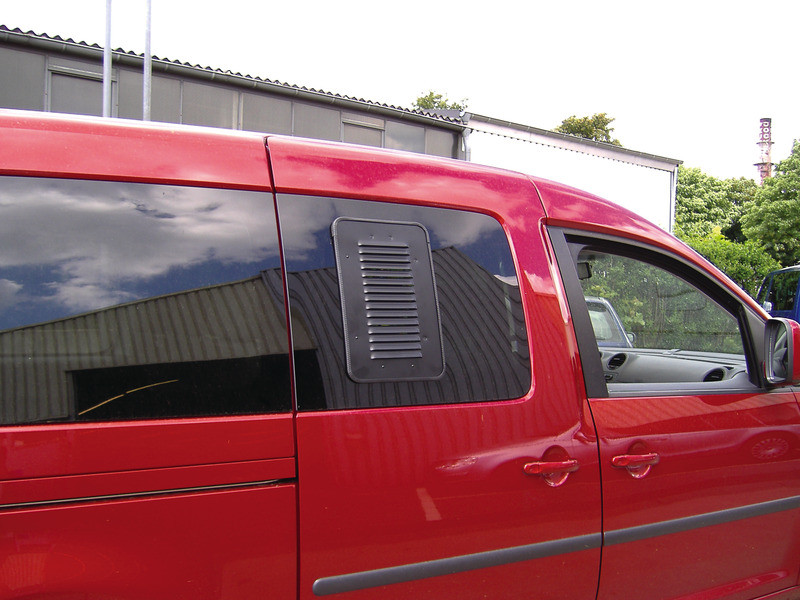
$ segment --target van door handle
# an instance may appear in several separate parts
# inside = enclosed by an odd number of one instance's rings
[[[633,478],[640,479],[646,476],[650,471],[652,466],[657,464],[661,457],[656,453],[644,453],[642,454],[629,454],[614,456],[611,461],[613,467],[621,468],[625,468]]]
[[[552,475],[558,473],[570,473],[578,470],[579,465],[578,460],[570,459],[561,461],[541,461],[528,463],[524,465],[523,469],[526,474],[533,475]]]
[[[553,487],[559,487],[565,482],[571,473],[577,471],[579,467],[578,461],[574,459],[568,459],[557,461],[538,461],[524,464],[523,470],[526,474],[533,475],[540,475],[548,486]]]
[[[656,465],[659,461],[659,456],[655,453],[648,453],[644,454],[633,454],[619,455],[612,458],[612,466],[620,468],[625,468],[649,466]]]

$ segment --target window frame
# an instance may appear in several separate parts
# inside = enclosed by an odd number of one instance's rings
[[[587,397],[594,398],[704,394],[719,394],[765,388],[762,371],[757,366],[761,364],[759,332],[763,338],[763,319],[733,294],[719,285],[715,278],[681,256],[640,242],[619,237],[574,229],[550,227],[547,231],[554,249],[572,320],[582,366]],[[637,260],[661,269],[677,277],[706,295],[738,321],[750,387],[729,387],[700,382],[612,384],[611,388],[605,379],[601,359],[576,267],[577,253],[587,247],[594,247],[601,251]]]

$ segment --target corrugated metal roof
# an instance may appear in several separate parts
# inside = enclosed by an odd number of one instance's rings
[[[415,110],[313,88],[250,75],[172,59],[153,56],[153,69],[167,72],[179,70],[206,79],[216,80],[240,86],[267,88],[272,92],[306,98],[311,101],[343,105],[351,109],[373,112],[390,113],[395,117],[432,122],[448,128],[463,128],[460,119],[445,115]],[[5,42],[80,55],[102,61],[103,47],[98,45],[59,36],[53,36],[0,25],[0,42]],[[144,54],[139,54],[119,48],[112,50],[113,61],[124,64],[140,65],[144,60]]]

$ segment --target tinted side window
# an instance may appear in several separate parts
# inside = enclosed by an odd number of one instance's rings
[[[675,275],[656,266],[640,260],[589,249],[582,251],[578,261],[584,260],[590,265],[589,276],[580,281],[591,313],[592,303],[598,297],[602,297],[609,313],[618,315],[624,331],[630,333],[636,348],[663,349],[673,351],[722,352],[744,355],[742,339],[736,318],[723,309],[697,288]],[[616,334],[617,347],[623,346],[627,336]],[[595,328],[595,335],[599,342],[603,340],[602,331]]]
[[[589,313],[595,349],[599,351],[604,378],[610,395],[636,393],[674,393],[680,390],[720,391],[748,387],[750,383],[744,331],[735,306],[726,306],[715,299],[708,286],[683,275],[677,266],[637,249],[598,244],[573,243],[571,249],[585,305]],[[605,317],[602,321],[595,315],[601,306]],[[618,253],[626,249],[630,254]]]
[[[521,397],[529,390],[531,378],[530,359],[519,286],[505,233],[497,221],[487,216],[470,212],[376,202],[287,195],[277,197],[286,262],[296,366],[298,410],[336,409],[473,402]],[[368,335],[375,334],[375,345],[357,348],[361,331],[350,323],[343,323],[342,296],[346,299],[345,314],[357,319],[358,310],[376,308],[377,327],[385,317],[385,332],[363,330]],[[367,249],[369,266],[344,275],[344,281],[370,280],[363,294],[349,283],[341,290],[340,269],[348,269],[346,257],[360,246]],[[389,273],[387,287],[406,275],[415,281],[410,301],[384,289],[374,289],[375,267]],[[429,289],[427,270],[415,275],[416,266],[428,261],[432,266],[434,288]],[[332,236],[353,235],[335,248]],[[410,324],[408,330],[392,331],[392,326]],[[441,343],[427,344],[441,330]],[[375,266],[375,248],[381,249]]]
[[[281,283],[277,235],[271,195],[254,192],[125,183],[8,177],[0,179],[0,405],[4,424],[221,415],[290,410],[287,339]]]

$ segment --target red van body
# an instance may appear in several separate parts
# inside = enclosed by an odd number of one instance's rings
[[[98,599],[257,598],[692,598],[800,598],[800,409],[796,398],[798,325],[773,319],[725,276],[674,237],[614,204],[560,184],[464,162],[276,136],[0,110],[0,598]],[[613,305],[632,340],[617,348],[605,344],[584,298],[600,296]]]

